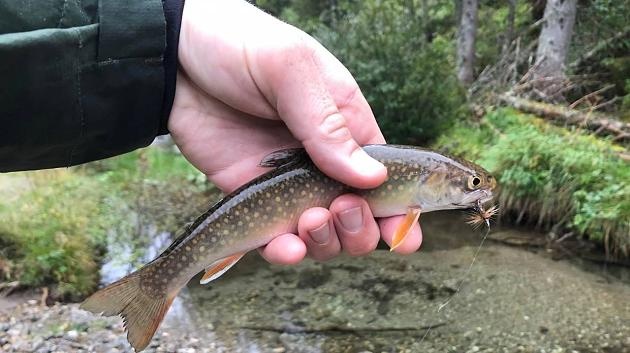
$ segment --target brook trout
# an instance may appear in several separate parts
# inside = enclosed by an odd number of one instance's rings
[[[247,252],[267,244],[275,237],[289,232],[295,233],[300,215],[310,207],[328,207],[337,196],[349,192],[358,194],[366,199],[375,217],[406,215],[394,234],[392,249],[401,244],[421,213],[439,210],[472,208],[491,199],[496,182],[490,174],[475,164],[442,155],[432,151],[409,146],[383,145],[371,145],[363,148],[369,155],[384,164],[388,170],[388,179],[377,188],[366,190],[354,189],[328,177],[318,170],[302,149],[292,149],[275,152],[262,159],[260,166],[275,168],[248,183],[224,198],[202,215],[157,258],[138,270],[96,292],[81,305],[83,309],[108,316],[121,315],[124,321],[128,340],[136,351],[141,351],[148,345],[175,297],[183,286],[200,271],[206,270],[201,282],[207,283],[217,278],[229,269]]]

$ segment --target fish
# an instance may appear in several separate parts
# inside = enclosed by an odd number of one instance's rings
[[[391,246],[392,251],[402,243],[421,214],[439,210],[472,208],[491,199],[497,182],[486,170],[476,164],[415,146],[389,145],[368,145],[363,147],[365,152],[386,166],[389,175],[384,183],[374,189],[356,189],[329,178],[316,167],[303,149],[288,149],[274,152],[263,158],[259,166],[273,169],[244,185],[222,199],[199,217],[179,235],[167,249],[151,262],[121,279],[95,292],[80,305],[82,309],[106,316],[122,316],[129,343],[138,352],[146,348],[178,293],[194,276],[203,271],[202,284],[209,283],[224,274],[248,252],[265,245],[279,235],[296,232],[299,217],[306,210],[313,207],[328,207],[335,198],[345,193],[352,193],[362,196],[367,202],[375,217],[405,216],[396,229]]]

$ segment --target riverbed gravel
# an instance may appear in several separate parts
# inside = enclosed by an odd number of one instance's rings
[[[271,266],[251,255],[229,275],[210,286],[191,285],[180,297],[146,352],[184,353],[213,352],[379,353],[384,352],[499,352],[574,353],[596,352],[613,353],[630,352],[630,285],[584,269],[567,261],[554,261],[531,251],[491,244],[483,249],[458,294],[438,313],[437,308],[455,293],[476,248],[465,246],[456,249],[425,251],[406,257],[395,256],[384,250],[362,258],[341,258],[324,264],[308,261],[296,267]],[[58,304],[43,308],[35,299],[0,314],[0,352],[133,352],[127,345],[120,319],[98,317],[79,309],[77,304]]]

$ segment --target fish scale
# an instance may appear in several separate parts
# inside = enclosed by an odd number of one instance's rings
[[[427,150],[411,146],[383,145],[370,145],[363,148],[369,155],[384,164],[388,171],[388,179],[377,188],[365,190],[354,189],[324,175],[300,148],[275,152],[264,158],[260,165],[274,169],[251,181],[224,198],[203,214],[157,258],[145,266],[95,293],[81,305],[90,312],[123,316],[129,341],[136,351],[140,351],[147,346],[173,300],[182,287],[199,272],[206,270],[201,283],[206,283],[220,276],[232,266],[247,252],[264,245],[279,235],[296,232],[299,218],[303,212],[312,207],[329,207],[332,201],[341,194],[351,192],[364,197],[375,217],[405,215],[394,235],[392,249],[402,243],[422,212],[473,207],[490,199],[497,182],[484,169],[472,163]]]

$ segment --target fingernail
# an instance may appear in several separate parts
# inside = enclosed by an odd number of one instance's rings
[[[308,232],[311,238],[314,241],[319,244],[326,244],[328,241],[330,237],[330,227],[328,222],[326,222],[317,228]]]
[[[361,174],[370,175],[381,173],[385,166],[379,162],[371,157],[364,151],[361,149],[357,149],[352,153],[351,158],[352,163],[355,170],[361,171]]]
[[[340,212],[338,216],[342,226],[349,232],[354,232],[359,231],[363,224],[363,218],[362,207],[358,207],[354,208]]]

